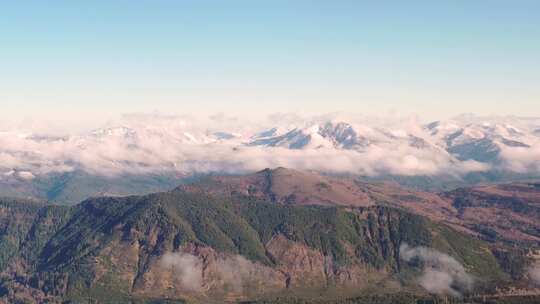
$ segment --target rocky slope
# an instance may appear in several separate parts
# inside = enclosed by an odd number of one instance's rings
[[[0,295],[9,302],[26,298],[52,302],[69,299],[78,302],[116,303],[162,299],[207,303],[246,300],[286,293],[308,298],[321,293],[330,298],[334,295],[357,295],[374,288],[388,293],[406,291],[421,295],[427,292],[417,284],[429,267],[449,272],[455,283],[446,287],[449,294],[479,292],[510,281],[510,274],[501,264],[491,245],[426,218],[393,208],[381,206],[353,207],[299,206],[260,201],[246,196],[218,198],[201,194],[176,190],[144,196],[97,198],[88,200],[73,207],[44,206],[26,202],[3,202],[1,206],[2,240],[10,240],[13,250],[3,261]],[[426,259],[425,250],[434,258]],[[409,260],[411,254],[418,256]]]

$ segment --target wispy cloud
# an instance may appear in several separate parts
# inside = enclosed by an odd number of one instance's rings
[[[531,266],[530,266],[527,272],[528,275],[531,281],[535,284],[539,286],[540,286],[540,264],[535,264]]]
[[[248,292],[245,288],[248,284],[263,283],[271,284],[267,281],[272,277],[268,275],[272,271],[267,267],[248,260],[240,255],[216,255],[215,258],[206,261],[201,257],[189,253],[181,252],[170,252],[163,255],[160,260],[160,266],[166,270],[172,270],[178,283],[178,287],[187,291],[194,292],[199,292],[205,289],[209,283],[214,288],[218,287],[224,290],[240,293]],[[208,283],[209,277],[214,281]],[[205,283],[203,277],[207,278]]]
[[[193,255],[176,253],[166,253],[161,257],[160,263],[163,268],[169,268],[173,270],[182,287],[183,288],[189,291],[199,291],[202,287],[203,281],[202,274],[203,268],[202,261]]]
[[[463,292],[471,290],[474,282],[473,277],[468,274],[463,266],[457,260],[450,256],[433,249],[422,247],[411,247],[406,244],[402,244],[400,248],[400,257],[407,262],[417,259],[423,263],[423,273],[418,279],[419,284],[430,293],[441,294],[446,294],[454,296],[461,296]]]

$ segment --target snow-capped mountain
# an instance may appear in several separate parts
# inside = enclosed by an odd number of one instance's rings
[[[340,121],[329,121],[317,124],[312,124],[303,128],[294,128],[291,130],[285,131],[275,128],[259,133],[246,143],[249,146],[278,147],[293,149],[318,149],[329,148],[339,150],[353,150],[361,153],[370,147],[380,147],[384,149],[390,149],[397,146],[407,146],[418,149],[439,149],[436,145],[432,144],[430,138],[424,138],[419,134],[414,134],[401,130],[389,130],[361,125],[355,125]]]
[[[259,170],[266,167],[284,167],[315,170],[328,173],[345,173],[372,177],[383,176],[423,177],[451,176],[458,179],[468,175],[490,172],[490,179],[500,173],[525,174],[529,176],[540,176],[540,119],[498,118],[483,118],[465,116],[426,124],[408,122],[403,124],[386,125],[340,119],[320,119],[280,125],[217,125],[192,123],[172,119],[129,122],[93,130],[87,133],[59,136],[13,131],[0,131],[0,191],[35,182],[45,190],[49,184],[62,188],[63,176],[85,176],[98,185],[102,177],[110,181],[123,176],[132,179],[144,176],[160,177],[165,176],[172,181],[178,176],[217,172],[236,173]],[[99,190],[111,193],[111,189]]]
[[[490,162],[497,161],[503,148],[510,147],[530,148],[538,140],[533,132],[529,132],[505,123],[489,122],[490,121],[475,123],[461,123],[458,121],[449,121],[447,122],[436,122],[428,124],[426,127],[432,137],[451,154],[461,160],[474,160],[484,162]]]
[[[255,137],[255,138],[246,144],[250,146],[280,147],[292,149],[307,149],[318,148],[331,147],[331,142],[321,134],[319,125],[313,125],[305,128],[295,128],[283,134],[279,134],[278,132],[270,132],[273,130],[277,130],[277,128],[273,128],[268,131],[262,132],[262,136]],[[270,136],[263,136],[271,134]]]
[[[249,140],[246,144],[250,146],[282,147],[293,149],[308,149],[331,148],[347,150],[361,150],[369,145],[373,141],[380,141],[374,136],[375,130],[364,126],[354,126],[348,123],[340,121],[328,121],[326,122],[309,124],[304,127],[295,127],[289,130],[283,128],[277,127],[258,133]],[[378,135],[384,137],[382,133]]]

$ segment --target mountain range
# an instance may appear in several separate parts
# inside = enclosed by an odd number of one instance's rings
[[[510,244],[515,242],[537,244],[540,240],[540,182],[519,182],[459,188],[443,192],[431,192],[407,189],[392,182],[365,182],[354,178],[327,176],[312,172],[281,168],[276,168],[239,176],[214,176],[204,177],[193,182],[181,185],[175,189],[184,192],[231,198],[238,196],[288,205],[352,206],[357,207],[386,206],[400,209],[429,218],[431,221],[443,223],[455,229],[486,240],[504,242]]]
[[[531,180],[540,177],[540,119],[512,117],[481,117],[463,115],[450,120],[419,123],[415,120],[392,123],[354,119],[322,118],[301,119],[260,123],[202,123],[174,117],[136,117],[115,123],[111,126],[80,134],[53,135],[7,131],[0,132],[0,195],[29,197],[71,204],[76,203],[90,196],[140,194],[167,190],[176,185],[205,175],[222,174],[235,175],[280,166],[302,170],[313,170],[323,174],[338,176],[354,176],[366,181],[392,181],[414,189],[443,191],[473,184]]]
[[[201,176],[168,191],[136,196],[106,196],[90,198],[72,206],[56,205],[36,200],[2,199],[0,203],[0,297],[9,303],[275,303],[511,303],[536,303],[539,294],[540,248],[540,184],[533,182],[510,183],[462,188],[441,192],[427,192],[405,188],[394,182],[366,182],[353,177],[325,175],[316,172],[277,168],[247,174]]]

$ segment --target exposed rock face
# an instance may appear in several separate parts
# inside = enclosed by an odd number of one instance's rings
[[[364,288],[376,271],[367,265],[359,261],[354,265],[338,266],[332,258],[303,244],[290,240],[278,233],[265,246],[270,258],[274,261],[275,265],[265,265],[259,262],[250,261],[240,255],[216,252],[213,248],[192,243],[187,243],[175,251],[146,257],[146,262],[139,261],[145,249],[137,242],[116,240],[98,253],[91,266],[93,276],[90,285],[94,287],[106,284],[115,284],[132,294],[147,297],[158,297],[191,299],[197,302],[206,302],[221,299],[236,301],[266,294],[271,294],[287,289],[319,290],[332,287],[345,288]],[[157,235],[151,231],[150,235]],[[61,293],[70,291],[65,289]]]
[[[361,288],[365,286],[371,273],[369,266],[359,261],[345,267],[336,265],[332,257],[323,255],[320,251],[314,250],[304,245],[292,241],[281,235],[276,235],[268,243],[266,248],[272,259],[276,261],[276,268],[287,277],[287,288],[325,288],[338,286],[342,288]],[[353,252],[350,256],[354,256]]]
[[[328,263],[330,259],[324,256],[321,252],[313,250],[304,246],[289,240],[282,235],[276,235],[267,243],[267,250],[271,257],[276,262],[278,270],[286,276],[286,286],[290,288],[303,286],[318,287],[326,287],[328,283],[328,272],[332,271],[331,267]]]
[[[305,291],[318,293],[329,290],[360,292],[372,286],[393,286],[399,289],[421,270],[419,265],[405,263],[400,257],[399,245],[406,243],[412,246],[432,247],[454,258],[468,271],[485,282],[498,281],[506,278],[491,250],[489,244],[424,217],[392,207],[391,197],[397,193],[386,194],[379,188],[369,185],[366,191],[386,206],[308,206],[255,200],[248,196],[239,197],[231,194],[218,198],[193,191],[174,191],[143,196],[98,198],[90,199],[74,207],[62,208],[31,204],[0,204],[1,245],[15,245],[9,257],[1,257],[3,277],[0,285],[14,292],[21,286],[36,297],[80,300],[89,297],[97,300],[109,297],[120,303],[136,298],[154,299],[188,299],[203,303],[243,300],[274,293]],[[427,211],[437,209],[436,215],[457,212],[461,207],[452,205],[450,197],[426,196],[409,196],[402,192],[400,202],[407,202],[403,209]]]
[[[147,270],[142,274],[141,283],[132,292],[139,294],[161,296],[165,296],[172,298],[193,298],[201,300],[205,298],[240,299],[263,294],[286,288],[284,275],[276,269],[260,263],[250,261],[239,255],[218,253],[212,248],[189,243],[182,247],[179,251],[166,253],[161,256],[153,257]]]

